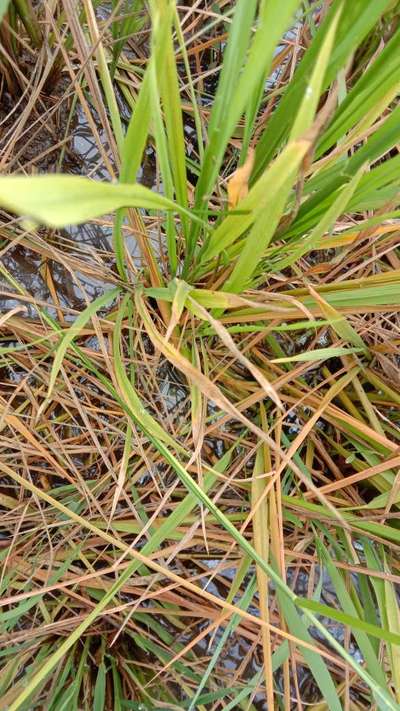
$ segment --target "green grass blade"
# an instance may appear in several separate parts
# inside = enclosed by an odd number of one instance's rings
[[[68,349],[84,327],[99,310],[113,301],[119,293],[119,289],[113,289],[103,294],[92,302],[83,310],[75,320],[73,324],[67,331],[62,338],[60,343],[56,350],[53,364],[50,376],[47,398],[49,398],[53,390],[58,375]]]
[[[188,206],[186,169],[185,160],[185,142],[179,81],[174,49],[173,44],[172,25],[176,10],[175,1],[170,3],[156,1],[156,5],[159,16],[158,23],[163,29],[163,33],[155,34],[154,41],[162,44],[163,51],[159,55],[156,70],[164,112],[166,129],[168,158],[173,178],[175,194],[177,202],[184,207]],[[182,227],[186,227],[185,221]]]
[[[139,184],[131,185],[106,183],[72,175],[44,175],[33,177],[12,176],[0,178],[0,205],[16,213],[53,227],[61,227],[71,224],[78,224],[123,207],[138,207],[153,210],[165,210],[176,211],[194,219],[199,219],[191,214],[189,210],[180,206],[147,188]]]
[[[113,48],[110,72],[113,79],[120,55],[127,40],[142,28],[144,23],[144,18],[142,18],[140,12],[143,8],[144,0],[126,0],[126,5],[127,13],[125,18],[121,20],[112,22]],[[119,12],[123,9],[120,0],[113,0],[113,10]]]
[[[196,189],[196,206],[204,209],[204,198],[210,191],[218,174],[220,164],[225,147],[220,137],[225,122],[230,120],[227,114],[230,109],[235,92],[238,78],[245,59],[251,34],[252,23],[255,16],[257,4],[255,0],[238,0],[230,29],[228,42],[224,54],[224,59],[219,83],[214,99],[212,111],[208,127],[208,145],[206,149],[200,177]]]
[[[387,97],[384,103],[397,95],[400,84],[399,78],[400,72],[400,30],[397,30],[394,35],[385,46],[382,51],[362,75],[340,106],[318,146],[317,154],[322,155],[351,129],[357,122],[362,120],[366,114],[377,106],[381,109],[380,113],[383,113],[380,103],[383,98]]]
[[[264,223],[269,217],[269,210],[273,210],[273,230],[282,211],[280,199],[278,209],[274,209],[278,197],[287,184],[290,188],[293,183],[295,174],[309,147],[309,141],[297,141],[288,145],[260,179],[252,188],[247,196],[239,202],[238,207],[244,213],[239,215],[228,215],[214,231],[206,247],[200,257],[203,263],[217,256],[236,240],[260,218],[264,217]],[[268,229],[268,236],[272,233],[272,229]],[[257,248],[257,260],[260,252]]]
[[[277,172],[268,194],[268,204],[255,222],[254,227],[246,238],[238,260],[233,272],[226,282],[224,287],[227,291],[240,292],[248,286],[252,275],[263,256],[266,249],[285,211],[286,203],[295,180],[298,163],[291,166],[289,162],[282,159],[284,151],[274,165]],[[293,143],[306,133],[313,121],[317,109],[327,65],[332,52],[337,25],[340,15],[339,11],[333,18],[325,39],[319,52],[313,72],[291,132],[289,140]],[[243,209],[243,200],[238,207]]]
[[[208,132],[209,144],[207,148],[197,191],[199,201],[211,191],[217,177],[228,141],[236,125],[246,108],[251,97],[268,74],[276,46],[299,5],[299,0],[289,0],[283,4],[276,0],[261,3],[255,35],[250,47],[245,65],[240,72],[240,68],[244,55],[246,34],[249,30],[248,21],[254,12],[247,2],[238,3],[231,31],[230,43],[224,57],[223,72],[216,96]]]
[[[304,97],[297,113],[290,133],[289,140],[296,140],[306,132],[311,126],[315,116],[324,84],[324,79],[334,46],[338,23],[340,18],[343,6],[339,4],[338,8],[331,20],[313,68],[312,74],[305,90]]]
[[[295,75],[277,109],[268,124],[257,146],[254,176],[255,180],[260,176],[271,159],[277,152],[285,139],[289,134],[295,120],[317,57],[330,26],[332,19],[336,14],[339,8],[343,7],[336,35],[335,47],[330,60],[322,89],[330,85],[340,70],[389,5],[391,0],[375,0],[373,4],[367,4],[362,0],[336,0],[331,6],[324,21],[296,71]]]
[[[279,271],[292,265],[304,255],[312,251],[318,244],[325,234],[333,228],[338,218],[344,213],[358,186],[365,169],[363,166],[351,180],[340,189],[336,198],[332,204],[322,215],[318,223],[314,228],[309,236],[305,237],[301,234],[299,247],[294,245],[290,250],[288,256],[277,260],[273,265],[274,271]]]
[[[375,637],[377,639],[396,645],[400,645],[400,634],[396,633],[389,629],[385,629],[361,619],[355,615],[336,610],[328,606],[311,599],[297,598],[297,604],[302,608],[306,608],[314,612],[319,615],[324,616],[337,621],[344,625],[348,626],[356,637],[361,637],[360,633],[364,634],[364,640],[366,640],[368,635]],[[372,669],[371,674],[379,677],[378,681],[382,686],[386,685],[385,679],[370,640],[367,641],[370,646],[370,656],[374,659],[374,663],[376,667]],[[359,648],[362,649],[362,644]]]
[[[111,121],[113,131],[118,149],[119,157],[121,157],[124,141],[124,137],[119,109],[108,65],[106,54],[97,24],[94,9],[92,3],[87,3],[85,6],[85,11],[88,23],[88,27],[93,45],[95,48],[95,52],[99,74]]]
[[[240,618],[239,615],[234,615],[229,621],[224,630],[213,653],[209,663],[194,696],[191,701],[188,711],[194,711],[198,702],[205,685],[213,669],[217,664],[224,646],[229,637],[234,631],[240,622]],[[238,605],[240,607],[245,610],[248,608],[254,595],[255,589],[255,581],[253,577],[247,587]]]
[[[388,630],[385,630],[386,634],[389,632],[390,636],[398,638],[388,640],[388,650],[391,664],[392,678],[396,700],[400,705],[400,610],[398,596],[395,586],[389,579],[384,579],[386,617]],[[390,574],[390,569],[385,558],[385,569],[386,573]]]
[[[131,298],[131,295],[126,295],[123,300],[118,311],[112,340],[113,344],[113,353],[115,364],[115,374],[121,396],[136,420],[148,432],[156,439],[167,443],[174,448],[178,445],[161,426],[150,413],[147,412],[142,402],[136,392],[126,372],[123,362],[121,348],[122,321],[126,314],[128,302]],[[177,449],[184,450],[179,445]]]
[[[106,687],[106,669],[103,661],[99,666],[95,685],[94,694],[93,707],[93,711],[104,711],[105,707],[106,697],[105,699]]]
[[[278,363],[299,362],[313,362],[321,360],[325,360],[334,357],[346,355],[353,353],[360,353],[364,352],[364,348],[348,348],[338,346],[340,347],[334,347],[318,349],[286,357],[274,359],[270,362]]]
[[[142,159],[149,131],[151,111],[150,98],[150,81],[149,70],[147,70],[143,79],[135,106],[126,133],[121,158],[120,183],[135,183]],[[126,280],[124,239],[122,231],[122,226],[125,214],[125,209],[119,208],[116,212],[113,229],[113,243],[118,270],[122,279]]]
[[[0,23],[4,16],[7,11],[10,1],[11,0],[0,0]]]
[[[342,711],[342,707],[334,684],[331,676],[323,659],[319,654],[308,649],[304,648],[302,652],[306,661],[327,704],[330,711]],[[290,632],[310,644],[314,643],[308,630],[308,623],[299,614],[292,600],[288,599],[280,590],[277,593],[281,610],[282,610]]]

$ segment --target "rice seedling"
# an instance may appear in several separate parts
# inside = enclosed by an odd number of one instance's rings
[[[400,709],[399,506],[399,357],[400,265],[398,256],[400,5],[392,0],[286,0],[198,0],[184,5],[173,0],[14,2],[0,3],[2,117],[0,194],[1,224],[0,559],[0,619],[1,709],[23,709],[247,710],[302,709],[340,711]]]

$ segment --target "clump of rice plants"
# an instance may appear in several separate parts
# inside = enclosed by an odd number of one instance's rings
[[[0,197],[1,219],[0,576],[0,707],[9,710],[242,710],[305,709],[340,711],[400,709],[399,506],[400,375],[399,146],[400,6],[392,0],[200,0],[183,4],[170,0],[13,1],[0,3],[2,115]]]

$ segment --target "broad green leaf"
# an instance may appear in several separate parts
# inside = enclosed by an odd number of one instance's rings
[[[191,213],[187,210],[158,194],[139,184],[130,185],[106,183],[92,180],[79,176],[57,174],[31,177],[18,176],[0,177],[0,206],[23,216],[53,227],[61,227],[71,224],[78,224],[123,207],[135,207],[153,210],[173,210],[190,217]]]
[[[150,87],[150,68],[148,67],[142,81],[139,92],[126,133],[121,158],[120,183],[136,183],[137,175],[141,165],[143,154],[148,136],[151,116]],[[124,237],[122,231],[122,226],[126,211],[120,207],[116,212],[113,229],[113,243],[118,271],[125,282],[127,278],[125,266],[125,252]],[[151,254],[151,244],[149,250]]]
[[[360,150],[360,156],[363,160],[359,163],[358,150],[354,156],[354,160],[349,158],[349,163],[342,166],[339,175],[334,174],[332,179],[325,182],[322,189],[313,191],[313,195],[302,204],[296,219],[283,236],[287,239],[295,235],[302,235],[315,227],[338,197],[342,185],[348,180],[347,171],[349,165],[352,174],[356,173],[364,163],[382,155],[382,145],[378,141],[375,147],[375,155],[369,156],[368,141]],[[378,164],[362,176],[352,197],[347,207],[348,212],[356,212],[363,209],[371,210],[385,205],[397,196],[400,188],[399,168],[400,162],[400,155],[395,156]],[[392,143],[394,131],[397,127],[392,124],[388,143]],[[312,189],[310,180],[310,190]]]
[[[122,688],[121,679],[114,657],[110,658],[111,665],[113,681],[113,689],[114,707],[113,711],[122,711],[122,705],[123,695]]]
[[[150,106],[150,86],[149,71],[147,71],[140,86],[140,91],[126,132],[122,155],[122,159],[120,175],[120,181],[124,183],[135,183],[136,179],[141,163],[146,142],[148,135],[151,115]]]
[[[176,197],[177,202],[183,207],[187,208],[188,204],[185,156],[186,151],[181,101],[179,85],[179,79],[174,51],[172,29],[175,1],[170,4],[164,0],[158,0],[153,4],[157,9],[158,16],[155,25],[158,29],[158,33],[154,32],[154,43],[162,45],[162,50],[157,57],[156,70],[157,78],[165,116],[168,157],[171,167]]]
[[[175,62],[173,53],[171,28],[173,17],[173,5],[165,0],[159,0],[151,2],[153,26],[151,59],[149,65],[150,97],[152,113],[152,123],[156,146],[157,156],[165,195],[172,201],[175,193],[182,206],[187,204],[183,137],[182,116],[180,111],[179,94],[176,75],[172,73]],[[168,213],[166,217],[166,240],[171,273],[175,275],[177,268],[176,239],[176,229],[172,214]],[[168,96],[167,83],[169,88],[173,90],[173,96]],[[164,112],[161,105],[161,91],[164,98]],[[187,221],[182,218],[182,224],[187,226]],[[167,120],[164,126],[163,114]],[[161,46],[163,50],[162,56],[160,52]]]
[[[338,289],[321,290],[325,300],[337,309],[341,308],[356,309],[359,307],[396,304],[400,296],[400,281],[399,276],[394,273],[391,276],[399,282],[390,283],[379,285],[373,285],[367,282],[363,285],[358,286],[349,282],[346,289]],[[311,307],[313,303],[312,297],[306,297],[301,301],[307,308]]]

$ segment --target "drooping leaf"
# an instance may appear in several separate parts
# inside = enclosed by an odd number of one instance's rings
[[[131,185],[106,183],[92,180],[79,176],[57,174],[31,177],[20,176],[0,177],[0,206],[23,216],[53,227],[61,227],[71,224],[78,224],[113,211],[122,207],[135,207],[153,210],[163,210],[176,211],[189,217],[192,216],[189,210],[178,205],[145,187],[138,184]]]

